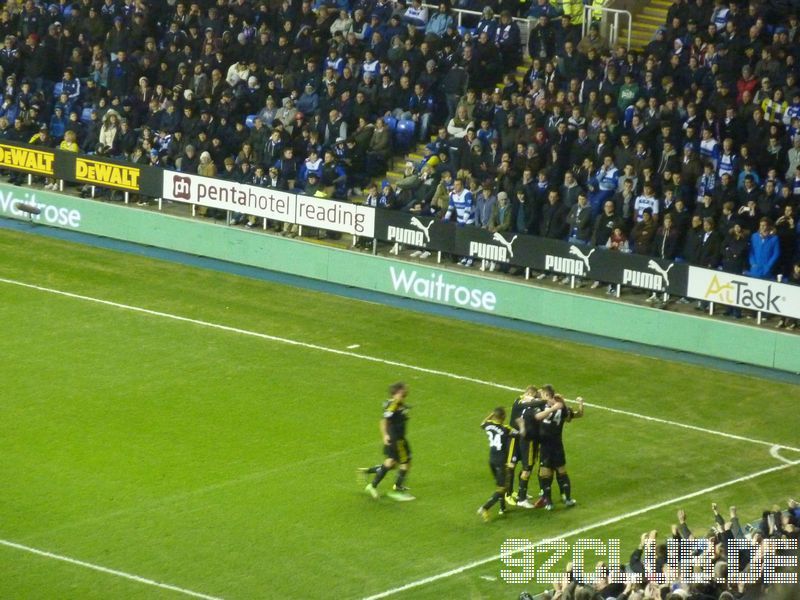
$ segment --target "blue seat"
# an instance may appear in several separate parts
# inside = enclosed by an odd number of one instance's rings
[[[66,128],[64,122],[57,121],[50,124],[50,134],[53,138],[58,139],[63,138]]]
[[[54,85],[53,94],[54,97],[58,97],[62,92],[63,88],[63,82],[59,82]]]
[[[390,132],[394,133],[396,129],[398,123],[398,119],[392,116],[387,116],[383,119]]]
[[[246,127],[249,129],[253,129],[254,127],[254,123],[257,116],[257,115],[253,114],[247,116],[245,122]]]
[[[414,145],[415,141],[416,124],[413,120],[403,119],[398,122],[395,132],[394,138],[395,146],[395,150],[405,153]]]
[[[87,124],[91,122],[91,116],[93,109],[92,107],[85,107],[82,111],[80,119],[84,124]]]

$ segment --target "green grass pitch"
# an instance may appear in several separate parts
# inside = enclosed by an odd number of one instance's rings
[[[0,230],[0,278],[198,320],[194,323],[0,281],[2,416],[0,431],[0,539],[210,596],[231,599],[276,598],[364,598],[496,555],[506,537],[542,540],[780,465],[768,447],[589,407],[585,419],[566,425],[565,440],[577,508],[512,513],[486,524],[474,513],[494,488],[486,465],[489,448],[478,424],[492,407],[511,404],[515,393],[493,386],[250,335],[246,331],[284,338],[349,352],[512,386],[550,382],[570,398],[581,394],[591,403],[780,444],[800,446],[796,416],[800,387],[522,334],[39,237]],[[178,598],[183,593],[0,544],[0,598]],[[621,538],[623,561],[646,529],[668,530],[680,505],[689,513],[690,524],[704,531],[711,522],[709,503],[737,504],[743,517],[756,517],[761,509],[796,493],[800,466],[792,466],[594,529],[583,537]],[[372,501],[355,482],[354,468],[376,463],[381,457],[378,423],[387,384],[404,379],[411,388],[409,434],[415,460],[409,482],[417,502]],[[506,585],[498,578],[503,565],[496,560],[397,594],[399,598],[512,598],[543,586]],[[213,328],[199,321],[242,330]]]

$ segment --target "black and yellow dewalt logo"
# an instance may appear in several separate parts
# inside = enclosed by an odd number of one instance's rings
[[[35,150],[29,148],[0,144],[0,166],[8,167],[45,175],[53,175],[54,154],[50,152]]]
[[[134,191],[139,191],[139,183],[140,169],[136,168],[112,164],[81,158],[76,158],[76,179],[84,182],[101,185],[106,185]]]

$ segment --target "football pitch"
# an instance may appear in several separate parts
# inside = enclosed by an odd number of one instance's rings
[[[744,521],[756,520],[764,509],[800,494],[799,386],[491,327],[169,262],[0,229],[1,405],[0,462],[0,598],[337,598],[516,598],[521,590],[540,591],[545,585],[509,585],[502,580],[499,550],[506,538],[620,539],[624,562],[645,530],[668,535],[678,507],[687,510],[690,527],[704,534],[711,523],[710,502],[737,506]],[[507,407],[528,383],[551,383],[568,398],[586,398],[586,417],[565,426],[564,436],[576,507],[568,510],[558,501],[553,512],[516,510],[485,524],[475,513],[495,487],[487,469],[488,445],[479,423],[494,406]],[[410,386],[409,438],[414,459],[408,483],[417,501],[372,500],[355,480],[355,468],[382,460],[378,423],[387,385],[401,379]],[[384,493],[395,479],[391,473],[380,487]]]

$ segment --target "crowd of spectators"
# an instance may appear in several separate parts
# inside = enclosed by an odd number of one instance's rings
[[[50,5],[27,0],[20,6],[8,1],[0,13],[0,67],[5,85],[0,115],[0,138],[52,146],[61,143],[71,130],[80,151],[213,176],[223,176],[262,185],[276,179],[281,187],[345,200],[368,181],[368,175],[382,176],[392,152],[393,130],[397,120],[410,122],[411,140],[426,140],[432,124],[444,122],[470,85],[479,88],[495,85],[499,73],[512,71],[522,60],[519,28],[508,9],[495,16],[488,7],[473,32],[459,32],[451,7],[444,3],[431,13],[416,0],[409,3],[381,0],[286,0],[282,3],[257,0],[200,0],[193,2],[142,0],[61,0]]]
[[[798,199],[800,195],[800,88],[798,66],[800,19],[793,9],[775,12],[774,0],[674,0],[665,23],[641,53],[608,44],[596,22],[583,37],[573,2],[541,0],[458,4],[483,12],[460,28],[448,3],[430,11],[417,0],[322,0],[157,2],[153,0],[65,0],[47,5],[28,0],[21,7],[10,1],[0,13],[0,68],[6,85],[0,113],[0,138],[52,145],[180,170],[346,200],[365,193],[369,205],[451,218],[464,226],[544,236],[762,277],[800,278]],[[424,159],[406,162],[402,180],[377,184],[391,160],[399,123],[411,123],[412,139],[425,142]],[[524,55],[517,15],[528,17],[530,66],[520,82],[515,75]]]
[[[576,581],[571,563],[566,566],[565,578],[554,585],[553,590],[536,596],[537,600],[773,600],[796,598],[797,584],[768,582],[773,576],[764,577],[765,556],[774,553],[765,548],[765,540],[783,540],[796,544],[800,534],[800,505],[794,500],[789,500],[787,508],[783,509],[776,505],[763,512],[760,519],[753,523],[741,523],[736,508],[731,506],[727,515],[721,514],[716,504],[712,504],[713,520],[709,526],[690,529],[685,511],[679,509],[676,523],[672,525],[670,533],[660,539],[656,530],[642,533],[639,546],[630,555],[628,564],[620,567],[623,574],[639,574],[644,581],[639,584],[611,583],[607,576],[597,577],[590,583]],[[745,549],[738,553],[737,570],[754,580],[746,584],[732,582],[729,549],[731,540],[737,540]],[[668,550],[667,543],[671,540],[688,548],[695,546],[694,550],[680,555]],[[777,567],[774,572],[797,576],[797,560],[794,567]],[[597,573],[597,568],[607,571],[608,563],[602,562],[597,565],[584,565],[584,571]],[[688,581],[689,577],[682,575],[680,566],[689,572],[703,583]],[[798,554],[796,550],[783,550],[784,560]],[[649,573],[656,573],[663,576],[663,582],[657,583]],[[529,593],[523,593],[519,598],[533,598]],[[707,570],[709,563],[713,572]]]
[[[403,178],[394,186],[373,187],[368,197],[369,203],[452,218],[464,226],[536,235],[662,258],[758,277],[800,282],[800,223],[796,217],[800,192],[800,95],[797,69],[799,20],[796,12],[771,12],[773,2],[674,1],[665,22],[643,52],[629,52],[621,46],[610,48],[595,25],[583,39],[569,18],[544,0],[534,3],[528,47],[532,62],[520,85],[507,77],[502,88],[470,90],[455,105],[455,113],[439,128],[421,163],[407,163]],[[474,51],[465,49],[461,59],[470,60]]]

